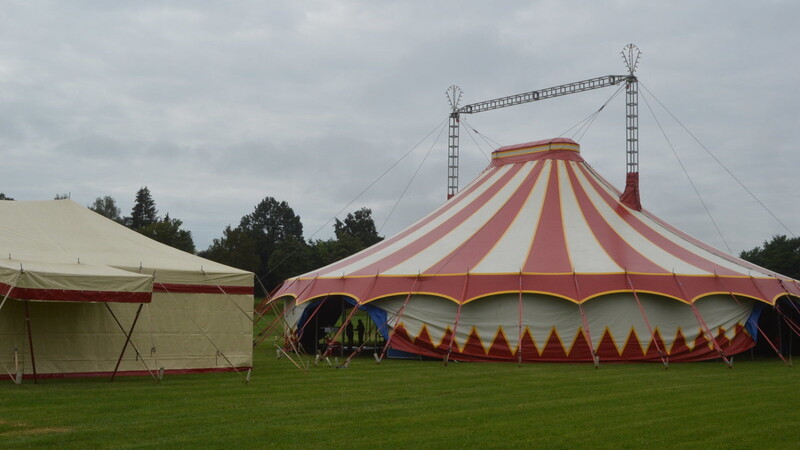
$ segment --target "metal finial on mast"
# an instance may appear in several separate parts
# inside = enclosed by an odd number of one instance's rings
[[[637,46],[631,43],[627,44],[621,52],[622,57],[629,71],[629,75],[633,76],[637,68],[640,59],[641,53]]]
[[[456,85],[451,85],[446,91],[445,93],[452,110],[452,111],[456,111],[458,109],[462,94],[462,90]]]

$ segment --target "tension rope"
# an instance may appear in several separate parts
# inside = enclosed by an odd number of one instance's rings
[[[669,367],[668,358],[665,351],[661,349],[653,329],[642,305],[637,292],[633,285],[627,270],[625,272],[625,277],[628,285],[632,293],[651,336],[651,342],[655,345],[660,358],[666,369]]]

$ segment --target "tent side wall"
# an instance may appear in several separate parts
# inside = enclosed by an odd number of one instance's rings
[[[623,293],[605,295],[585,302],[583,308],[589,333],[585,330],[578,305],[567,300],[545,295],[524,293],[522,304],[522,359],[526,361],[592,361],[587,341],[590,334],[593,348],[603,361],[660,361],[659,348],[673,361],[690,361],[719,358],[718,353],[689,305],[670,298],[647,294],[639,294],[644,316],[632,295]],[[500,294],[464,304],[459,314],[456,303],[442,298],[423,295],[413,295],[401,316],[390,322],[393,334],[392,347],[403,351],[440,358],[451,349],[451,359],[474,360],[516,360],[520,349],[520,303],[518,294]],[[729,296],[713,295],[698,300],[695,305],[713,337],[728,355],[744,351],[752,347],[755,343],[745,327],[754,307],[753,300],[741,299],[739,304]],[[405,301],[405,297],[394,297],[375,301],[374,305],[385,309],[390,317],[395,317]],[[456,335],[451,347],[450,337],[455,328]]]
[[[199,293],[154,293],[151,303],[144,305],[132,336],[133,346],[129,344],[119,369],[120,373],[146,373],[148,368],[153,371],[163,368],[168,372],[199,372],[219,370],[233,370],[227,360],[217,352],[217,348],[237,368],[252,367],[252,321],[253,295],[230,295]],[[104,303],[29,302],[33,345],[37,374],[44,376],[83,376],[108,374],[112,372],[125,342],[125,334],[130,328],[139,304],[108,304],[124,328],[123,333]],[[15,371],[14,348],[18,348],[18,356],[26,377],[33,373],[25,321],[24,302],[9,299],[0,312],[0,360],[11,372]],[[141,353],[141,358],[137,357],[134,345]]]

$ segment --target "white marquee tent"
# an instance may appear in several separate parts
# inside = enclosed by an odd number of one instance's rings
[[[171,373],[241,370],[252,367],[253,274],[213,262],[166,246],[112,221],[70,200],[48,201],[0,201],[0,369],[3,377],[97,376],[102,375]]]

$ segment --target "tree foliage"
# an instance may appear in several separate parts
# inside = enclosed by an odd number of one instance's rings
[[[800,279],[800,237],[789,238],[785,235],[776,235],[769,241],[764,241],[763,245],[740,253],[740,258],[744,259],[755,264],[770,270],[795,279]]]
[[[260,266],[260,260],[257,251],[256,242],[252,235],[244,231],[240,227],[233,228],[229,225],[223,230],[223,236],[218,239],[214,239],[208,249],[199,253],[199,256],[227,265],[256,273]]]
[[[240,222],[239,228],[253,239],[256,245],[256,252],[259,262],[259,266],[256,273],[262,281],[266,288],[270,290],[282,281],[279,274],[271,270],[269,264],[271,256],[281,243],[285,241],[298,241],[303,242],[303,228],[300,218],[285,201],[279,201],[271,197],[266,197],[256,206],[253,212],[243,217]]]
[[[258,276],[267,290],[271,290],[284,280],[332,263],[355,253],[382,240],[378,234],[369,208],[363,208],[347,215],[343,221],[337,220],[334,225],[335,239],[306,242],[303,237],[303,226],[300,218],[285,201],[279,201],[272,197],[266,197],[255,207],[253,212],[242,217],[238,228],[226,227],[221,238],[214,240],[207,250],[201,252],[200,256],[228,265],[252,271]],[[260,290],[260,285],[255,286]]]
[[[336,218],[334,226],[335,234],[338,240],[345,240],[349,238],[354,238],[363,249],[381,241],[383,237],[379,236],[373,219],[371,215],[372,213],[371,209],[364,207],[354,213],[348,213],[343,222]]]
[[[0,192],[0,200],[7,200],[12,201],[15,199],[10,197],[9,197],[4,194],[5,193]]]
[[[147,186],[144,186],[137,191],[134,205],[132,209],[131,216],[125,221],[131,229],[137,230],[143,227],[156,223],[158,220],[158,212],[155,206],[155,203]]]
[[[158,219],[154,222],[144,226],[136,230],[140,233],[154,240],[180,250],[191,253],[195,253],[195,246],[190,231],[181,229],[182,221],[178,219],[171,219],[167,213],[163,219]]]
[[[67,194],[56,194],[54,198],[54,200],[62,200],[69,199],[71,195]]]
[[[116,202],[112,197],[107,195],[107,196],[101,198],[97,197],[92,205],[88,206],[89,209],[107,218],[119,223],[122,223],[121,212],[120,208],[116,206]]]

